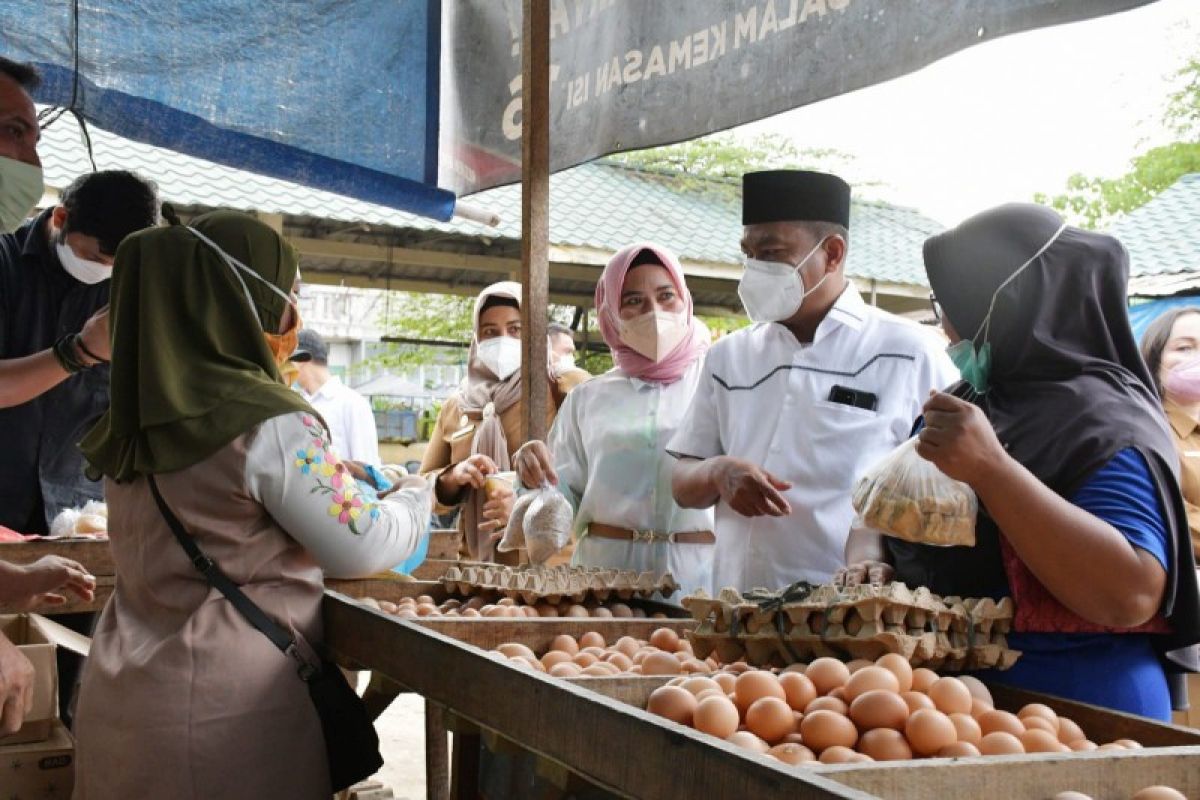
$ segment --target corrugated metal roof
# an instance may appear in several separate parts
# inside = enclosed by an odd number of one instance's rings
[[[1124,244],[1130,255],[1131,274],[1134,278],[1195,272],[1200,279],[1200,173],[1181,176],[1174,184],[1143,206],[1131,212],[1112,226],[1112,233]]]
[[[657,241],[677,252],[683,260],[738,264],[741,259],[739,244],[741,233],[738,187],[719,182],[636,170],[603,160],[558,173],[551,177],[551,242],[554,246],[614,250],[638,238]],[[501,214],[502,221],[497,229],[466,221],[439,222],[376,205],[215,164],[91,129],[96,166],[101,169],[130,169],[157,182],[162,198],[181,205],[230,208],[449,234],[476,240],[520,239],[520,186],[501,187],[470,197],[470,204]],[[927,285],[921,260],[921,243],[943,227],[916,211],[876,201],[854,201],[852,212],[849,275],[889,283]],[[60,189],[91,167],[75,121],[68,115],[46,131],[40,148],[48,185]]]

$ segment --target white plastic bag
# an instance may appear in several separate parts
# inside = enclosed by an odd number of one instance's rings
[[[904,541],[943,546],[974,546],[978,500],[970,486],[946,476],[931,462],[921,457],[916,451],[917,437],[903,443],[868,471],[856,484],[852,500],[853,506],[858,515],[856,525],[868,527]]]
[[[531,564],[543,564],[570,542],[573,513],[569,502],[555,489],[547,485],[521,495],[516,500],[503,538],[496,549],[502,553],[520,549],[526,550]]]

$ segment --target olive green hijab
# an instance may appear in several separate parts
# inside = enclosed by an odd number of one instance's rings
[[[174,225],[131,234],[118,248],[113,269],[110,318],[112,349],[110,407],[80,444],[92,476],[102,474],[123,483],[140,475],[176,471],[196,464],[267,419],[298,410],[316,414],[300,396],[283,384],[263,332],[277,333],[287,302],[252,275],[241,274],[246,288],[218,252],[185,227]],[[292,291],[299,262],[293,248],[267,225],[241,212],[215,211],[195,218],[190,225],[231,256],[286,293]],[[247,290],[253,300],[262,325],[249,305]]]

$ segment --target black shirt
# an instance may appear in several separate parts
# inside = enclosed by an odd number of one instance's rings
[[[53,518],[61,511],[103,497],[102,485],[84,478],[82,457],[76,444],[108,406],[108,366],[104,365],[80,372],[39,397],[19,406],[0,410],[0,440],[4,448],[0,460],[0,524],[23,533],[46,533]],[[66,273],[45,234],[49,209],[13,233],[0,235],[0,358],[7,359],[31,355],[50,347],[60,336],[79,331],[90,316],[108,302],[110,280],[88,286]]]

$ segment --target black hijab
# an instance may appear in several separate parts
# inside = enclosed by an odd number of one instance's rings
[[[980,398],[963,382],[951,390],[981,406],[1009,454],[1060,496],[1069,497],[1120,450],[1134,448],[1144,456],[1155,482],[1169,535],[1170,562],[1161,610],[1174,632],[1158,644],[1161,652],[1186,647],[1200,641],[1200,597],[1178,476],[1178,456],[1150,375],[1138,349],[1127,316],[1128,255],[1118,241],[1110,236],[1063,225],[1061,218],[1049,208],[1013,203],[980,214],[925,242],[924,257],[929,281],[948,319],[962,338],[975,337],[992,305],[988,338],[991,348],[990,390]],[[975,548],[932,548],[888,540],[900,580],[928,586],[934,592],[965,595],[991,594],[1006,585],[996,525],[981,508]],[[1200,665],[1194,648],[1171,658],[1192,668]],[[1052,243],[1014,278],[1014,272],[1053,239]]]

